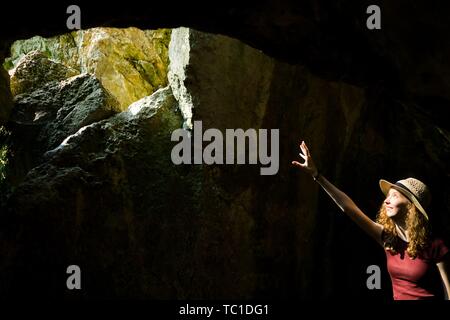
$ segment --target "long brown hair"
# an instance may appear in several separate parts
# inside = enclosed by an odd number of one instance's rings
[[[407,251],[408,255],[414,260],[429,244],[430,234],[430,226],[427,220],[422,213],[418,210],[414,204],[410,202],[408,205],[406,221],[407,231],[408,229],[409,241]],[[398,252],[400,244],[394,221],[387,215],[385,203],[383,202],[377,214],[376,222],[380,224],[384,227],[384,233],[385,231],[383,242],[384,247],[394,253]]]

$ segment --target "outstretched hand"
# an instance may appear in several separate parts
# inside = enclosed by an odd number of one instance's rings
[[[299,146],[300,146],[301,151],[298,155],[305,160],[303,164],[297,161],[292,161],[292,165],[299,167],[304,170],[308,173],[314,176],[317,175],[318,171],[316,166],[310,154],[309,150],[304,141],[302,141]]]

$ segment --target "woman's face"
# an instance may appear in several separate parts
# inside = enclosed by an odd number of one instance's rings
[[[407,213],[408,207],[411,201],[407,198],[400,192],[391,187],[384,202],[386,209],[387,215],[391,218],[396,217],[394,218],[399,218],[403,216]]]

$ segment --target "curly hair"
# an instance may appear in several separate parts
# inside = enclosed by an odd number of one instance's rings
[[[409,203],[406,221],[406,224],[409,236],[409,241],[407,249],[408,255],[414,260],[429,245],[430,233],[431,232],[429,223],[424,216],[416,207],[413,203]],[[380,224],[384,227],[384,231],[383,244],[386,250],[393,252],[394,254],[398,253],[400,244],[394,221],[387,215],[385,203],[383,202],[377,214],[376,222]]]

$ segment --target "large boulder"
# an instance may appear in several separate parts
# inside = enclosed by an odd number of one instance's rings
[[[77,30],[72,32],[49,38],[45,38],[41,36],[35,36],[27,39],[14,41],[11,45],[9,55],[4,61],[4,65],[7,70],[11,70],[15,68],[20,60],[26,55],[34,51],[42,52],[48,58],[53,61],[63,64],[68,67],[80,71],[78,49],[76,39],[78,38],[78,34]]]
[[[180,105],[187,122],[187,126],[191,128],[192,120],[201,120],[205,128],[214,127],[222,130],[226,128],[263,128],[263,121],[270,96],[276,60],[271,58],[241,42],[228,37],[199,32],[186,28],[180,28],[172,30],[172,40],[169,48],[169,52],[171,61],[169,73],[170,83],[177,99],[181,101]],[[239,55],[239,60],[235,59]]]
[[[77,70],[81,73],[89,72],[95,75],[106,89],[118,100],[121,110],[125,110],[130,104],[142,98],[167,85],[168,49],[170,38],[170,29],[165,29],[144,31],[134,28],[117,29],[113,28],[93,28],[86,30],[82,30],[50,38],[34,37],[30,39],[15,41],[11,47],[11,56],[6,59],[6,65],[13,69],[19,62],[22,56],[34,50],[40,51],[53,60]]]
[[[167,30],[155,31],[144,31],[134,28],[123,29],[103,28],[95,28],[84,32],[80,47],[79,54],[83,62],[82,66],[88,72],[95,74],[100,80],[105,88],[113,94],[119,102],[123,111],[132,103],[167,85],[167,68],[168,64],[167,51],[171,32]]]
[[[18,228],[23,230],[23,237],[4,246],[9,249],[2,260],[2,270],[9,270],[1,280],[1,294],[59,295],[97,297],[119,296],[159,298],[168,298],[188,291],[188,279],[195,270],[195,260],[189,256],[197,230],[199,212],[193,199],[199,199],[201,167],[176,167],[170,160],[171,148],[170,138],[172,131],[180,127],[182,120],[170,88],[164,88],[134,104],[132,108],[113,117],[84,127],[68,138],[58,148],[47,153],[48,161],[30,171],[25,181],[15,191],[8,201],[9,214],[2,214],[2,225],[8,225],[8,231],[0,234],[14,236]],[[83,273],[83,293],[70,292],[65,289],[64,271],[69,261],[80,266]],[[25,285],[31,289],[25,293],[21,288]]]
[[[67,67],[59,63],[54,62],[50,60],[41,51],[33,51],[23,56],[18,62],[16,67],[11,70],[11,80],[10,85],[12,94],[15,96],[22,93],[31,92],[45,85],[46,83],[54,81],[58,82],[78,74],[78,71]]]
[[[323,220],[315,211],[337,211],[330,202],[318,203],[319,190],[307,176],[296,172],[290,165],[290,161],[297,158],[299,139],[305,139],[314,152],[317,163],[324,172],[334,167],[335,159],[342,159],[344,150],[351,149],[355,131],[360,130],[359,122],[367,102],[364,89],[341,82],[328,81],[315,76],[306,67],[289,65],[275,60],[237,40],[228,37],[200,32],[190,29],[180,28],[172,31],[172,40],[169,52],[171,61],[184,61],[183,65],[170,65],[169,78],[176,97],[180,97],[180,105],[187,123],[202,121],[203,129],[217,128],[223,132],[228,128],[257,129],[279,129],[279,169],[275,175],[262,176],[259,169],[264,165],[223,165],[205,166],[203,189],[206,198],[217,199],[212,202],[204,201],[205,211],[215,213],[209,222],[211,226],[202,229],[202,237],[213,240],[217,232],[227,239],[235,239],[234,231],[239,230],[239,249],[235,253],[230,245],[215,244],[218,251],[230,254],[230,260],[239,259],[241,264],[227,263],[232,269],[248,270],[239,290],[227,285],[214,296],[221,296],[229,292],[239,292],[241,297],[248,295],[266,297],[306,297],[315,285],[325,285],[333,271],[324,266],[323,276],[318,275],[322,267],[310,239],[315,239],[317,227]],[[324,232],[320,251],[326,256],[333,252],[332,234]],[[340,184],[340,166],[337,172],[330,172],[331,180],[337,176]],[[225,230],[218,230],[215,226],[231,226]],[[218,279],[213,281],[217,287],[224,285]],[[223,277],[231,279],[231,272],[224,272]],[[187,60],[185,52],[181,48],[189,51]]]
[[[32,92],[21,94],[15,97],[15,106],[11,115],[10,122],[11,129],[14,133],[11,147],[15,155],[10,166],[11,170],[18,170],[11,173],[9,178],[14,185],[21,180],[24,174],[41,160],[41,156],[47,151],[56,147],[67,137],[82,127],[109,117],[120,111],[117,100],[108,93],[94,76],[89,74],[82,74],[65,80],[61,82],[49,82],[41,88]]]

